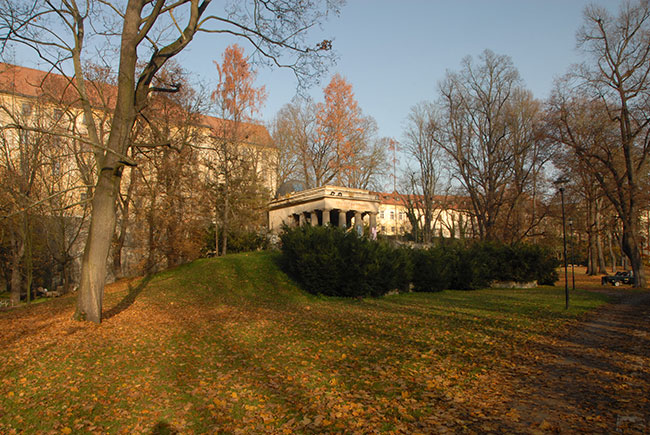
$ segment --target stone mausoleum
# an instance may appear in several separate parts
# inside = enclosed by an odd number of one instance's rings
[[[269,204],[269,229],[276,233],[280,231],[283,224],[290,226],[307,225],[331,225],[341,227],[363,227],[364,224],[369,225],[371,234],[376,234],[377,218],[380,201],[379,196],[366,190],[326,185],[321,187],[298,191],[283,192],[279,190],[278,197]]]

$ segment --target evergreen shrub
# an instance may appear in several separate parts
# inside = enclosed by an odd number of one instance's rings
[[[285,228],[280,237],[282,244],[281,264],[284,270],[296,279],[308,291],[314,294],[348,297],[371,296],[381,296],[392,290],[407,291],[411,282],[415,292],[433,292],[445,289],[469,290],[488,287],[493,281],[537,282],[542,285],[552,285],[558,278],[556,270],[559,263],[554,254],[546,247],[522,243],[509,245],[497,242],[466,242],[458,240],[445,240],[428,249],[418,249],[396,248],[384,242],[373,241],[357,235],[355,231],[347,232],[335,227],[319,227],[303,226],[295,228]]]
[[[300,282],[307,291],[314,294],[349,297],[374,296],[381,296],[392,290],[407,290],[410,280],[410,256],[407,250],[400,248],[394,248],[383,242],[373,241],[358,236],[355,231],[346,232],[341,229],[329,226],[321,227],[302,226],[295,228],[285,227],[281,235],[282,249],[281,264],[284,270]]]
[[[536,281],[541,285],[553,285],[558,278],[556,269],[559,263],[554,254],[547,248],[536,245],[521,243],[511,245],[495,242],[474,242],[467,244],[454,240],[425,250],[413,250],[413,283],[415,291],[438,291],[446,288],[450,289],[467,290],[488,287],[493,281],[506,281],[525,282]]]

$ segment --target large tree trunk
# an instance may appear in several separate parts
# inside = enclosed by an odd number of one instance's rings
[[[634,275],[634,287],[646,287],[646,282],[645,273],[643,265],[641,253],[639,249],[639,245],[637,229],[637,225],[634,223],[624,222],[622,241],[622,247],[630,262]]]
[[[140,14],[144,6],[143,2],[129,1],[124,14],[121,41],[116,104],[111,123],[111,131],[105,148],[100,146],[99,138],[95,138],[96,144],[94,151],[97,165],[98,176],[93,198],[90,228],[83,255],[80,285],[76,311],[73,317],[79,320],[88,320],[97,323],[101,322],[103,295],[106,276],[106,267],[116,223],[116,200],[118,195],[125,155],[128,151],[130,134],[135,121],[136,111],[135,104],[143,104],[149,91],[148,87],[144,86],[136,91],[135,75],[140,27],[142,23]],[[85,86],[78,51],[74,58],[78,84],[81,89]],[[91,108],[86,100],[85,113],[89,115],[86,125],[89,131],[95,131]],[[155,68],[150,63],[149,68]]]
[[[80,288],[77,304],[77,309],[73,317],[77,320],[87,320],[97,323],[101,322],[102,305],[108,255],[115,227],[115,208],[117,195],[119,188],[120,178],[110,167],[100,172],[92,203],[93,211],[91,217],[90,227],[82,261]]]

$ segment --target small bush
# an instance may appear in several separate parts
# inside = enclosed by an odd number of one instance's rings
[[[305,226],[296,228],[285,228],[281,236],[282,246],[281,264],[286,271],[302,284],[307,291],[316,294],[347,297],[370,296],[381,296],[394,289],[406,290],[410,281],[410,257],[405,250],[391,247],[387,244],[360,237],[353,231],[347,232],[334,227],[318,227]]]
[[[233,253],[248,252],[269,249],[269,243],[266,231],[258,231],[234,229],[229,231],[228,230],[227,253]],[[215,251],[215,227],[211,224],[205,236],[205,242],[203,250],[203,254]],[[219,243],[221,244],[223,232],[220,228],[219,235]]]

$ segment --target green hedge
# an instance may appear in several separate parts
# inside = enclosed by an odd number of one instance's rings
[[[551,251],[541,246],[521,243],[510,245],[494,242],[476,242],[465,245],[453,240],[445,244],[427,249],[413,252],[413,282],[415,291],[438,291],[444,289],[454,289],[465,290],[488,287],[493,281],[504,281],[527,282],[536,280],[540,285],[553,285],[558,278],[556,270],[559,262]]]
[[[285,228],[281,235],[282,247],[281,261],[283,268],[299,282],[308,291],[315,294],[349,297],[370,296],[381,296],[392,290],[407,290],[411,275],[411,265],[408,250],[394,248],[383,242],[371,241],[358,235],[353,231],[347,232],[334,227],[319,227],[303,226],[296,228]]]
[[[468,290],[488,287],[493,281],[506,281],[527,282],[535,280],[542,285],[552,285],[558,278],[556,270],[559,262],[549,249],[536,245],[522,244],[509,245],[495,242],[464,242],[456,240],[444,240],[441,244],[428,249],[395,248],[385,242],[371,241],[358,235],[353,231],[346,232],[334,227],[318,227],[304,226],[296,228],[285,228],[281,235],[282,247],[281,263],[284,270],[295,278],[308,291],[315,294],[350,297],[367,296],[381,296],[392,290],[407,291],[411,282],[415,291],[430,292],[446,289]]]

